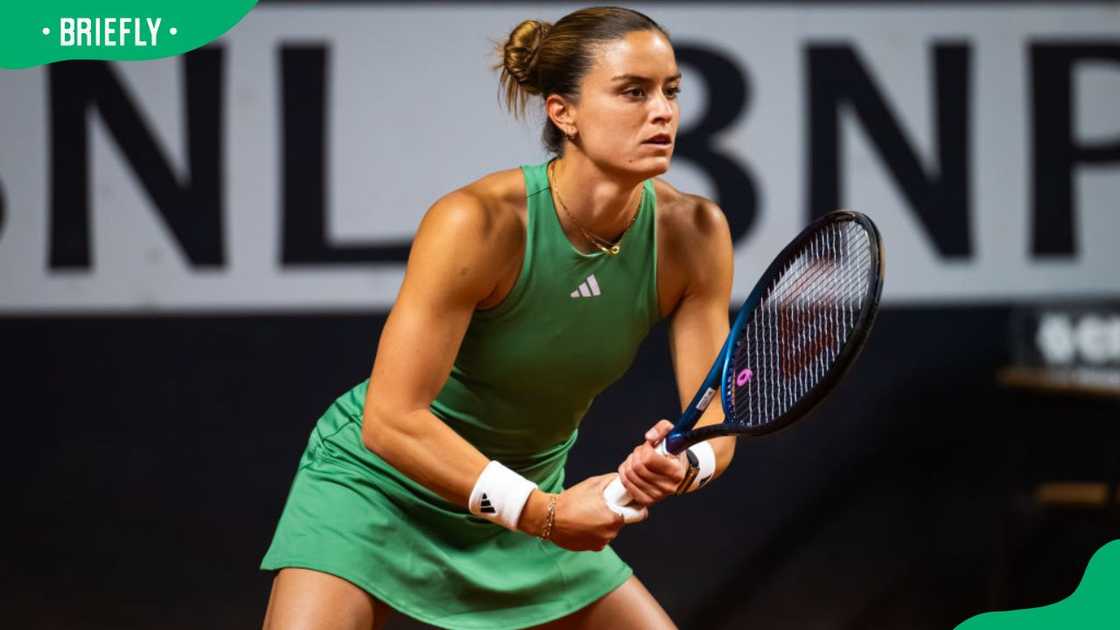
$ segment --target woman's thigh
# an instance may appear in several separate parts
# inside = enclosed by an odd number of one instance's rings
[[[637,578],[632,576],[622,585],[610,593],[582,609],[568,616],[542,626],[541,630],[612,630],[616,629],[653,630],[675,630],[676,626],[663,609]]]
[[[391,612],[390,608],[350,582],[336,576],[313,570],[297,568],[285,568],[280,570],[274,580],[263,624],[264,630],[317,630],[321,629],[376,630],[382,627]]]

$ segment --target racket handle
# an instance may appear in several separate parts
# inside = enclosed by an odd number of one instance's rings
[[[620,480],[616,476],[606,487],[603,494],[606,505],[615,513],[623,516],[624,522],[628,524],[637,522],[642,520],[642,511],[629,506],[632,500],[626,491]]]
[[[629,506],[632,500],[617,476],[605,487],[603,495],[607,506],[615,513],[623,516],[625,523],[629,524],[643,520],[643,511]],[[656,448],[657,452],[662,455],[667,455],[666,441],[662,440]]]

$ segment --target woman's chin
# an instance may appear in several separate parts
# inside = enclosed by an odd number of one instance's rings
[[[600,162],[601,168],[621,174],[625,174],[643,180],[662,175],[669,170],[671,159],[671,152],[666,152],[661,155],[642,155],[625,158],[620,162],[615,159]]]
[[[631,165],[631,169],[641,173],[644,179],[659,176],[668,171],[671,163],[671,153],[665,153],[664,155],[650,156],[644,156]]]

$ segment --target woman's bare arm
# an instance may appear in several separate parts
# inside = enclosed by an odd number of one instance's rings
[[[366,445],[400,471],[451,502],[466,506],[473,484],[490,460],[429,411],[429,405],[445,383],[476,305],[493,291],[502,266],[494,254],[497,226],[478,196],[460,191],[444,197],[432,207],[422,221],[413,244],[401,289],[382,332],[365,401],[362,436]]]
[[[729,332],[729,305],[733,276],[733,251],[729,228],[723,211],[713,203],[703,200],[697,212],[696,231],[690,231],[683,259],[688,275],[685,291],[670,323],[669,334],[670,349],[682,410],[688,405],[708,373]],[[723,472],[734,455],[735,437],[724,437],[710,440],[716,455],[716,477]],[[697,423],[697,427],[723,422],[722,406],[712,403]]]
[[[682,409],[689,404],[706,376],[729,331],[728,313],[733,271],[732,243],[725,215],[715,204],[694,196],[694,205],[676,225],[670,241],[674,250],[673,269],[668,271],[681,279],[681,293],[672,314],[669,329],[670,350]],[[644,442],[634,449],[619,469],[620,478],[629,495],[641,505],[651,505],[674,493],[684,475],[685,465],[682,458],[664,458],[654,448],[672,430],[673,422],[661,420],[646,432]],[[734,453],[735,437],[710,439],[716,459],[715,477],[729,465]],[[696,426],[718,423],[723,420],[721,405],[712,403],[701,417]]]
[[[477,196],[462,190],[439,200],[426,215],[415,238],[401,290],[382,332],[365,401],[362,436],[366,446],[404,474],[456,505],[467,506],[475,483],[490,460],[429,410],[429,405],[445,383],[476,305],[490,296],[516,249],[500,223]],[[552,540],[568,549],[600,549],[616,536],[620,525],[600,497],[609,475],[586,480],[557,496]],[[535,489],[523,509],[517,527],[529,534],[541,534],[548,511],[549,495]]]

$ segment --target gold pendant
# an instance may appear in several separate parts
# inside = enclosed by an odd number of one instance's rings
[[[620,252],[620,247],[618,244],[614,244],[616,245],[613,245],[609,248],[608,253],[613,256],[619,254]]]

